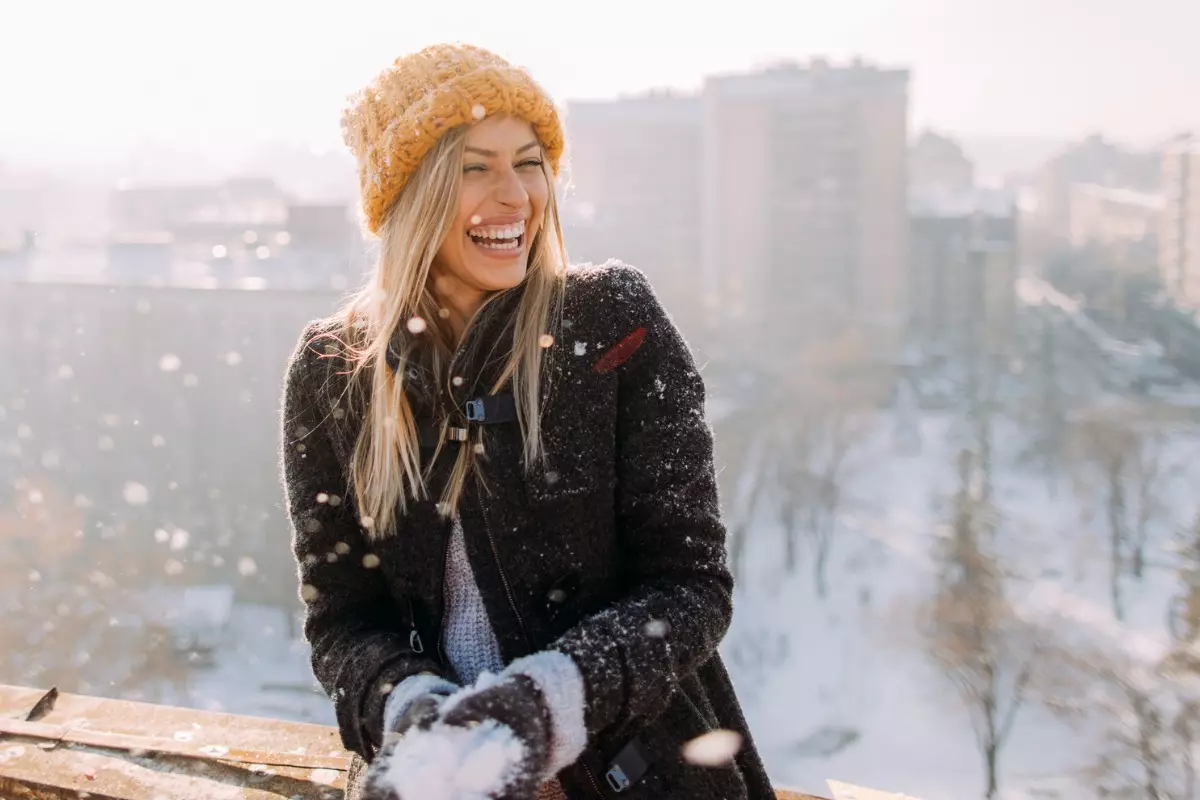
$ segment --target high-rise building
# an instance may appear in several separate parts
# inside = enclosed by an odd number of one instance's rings
[[[1091,248],[1101,253],[1114,268],[1130,273],[1150,272],[1154,269],[1157,259],[1157,248],[1164,203],[1162,194],[1106,187],[1088,183],[1071,185],[1069,209],[1069,241],[1073,248]]]
[[[1018,226],[1015,200],[1007,191],[971,189],[952,197],[939,194],[928,196],[915,195],[911,200],[910,301],[909,335],[931,357],[956,358],[1006,354],[1010,350],[1015,332],[1016,296],[1015,287],[1018,269]]]
[[[1177,141],[1167,148],[1163,160],[1163,191],[1165,202],[1159,239],[1159,273],[1166,291],[1178,305],[1190,309],[1200,309],[1200,142],[1189,137]]]
[[[909,170],[908,179],[909,192],[928,196],[932,194],[951,195],[971,190],[975,185],[975,164],[966,156],[959,142],[926,129],[920,134],[909,148],[908,157]]]
[[[701,140],[700,101],[695,97],[669,93],[656,93],[611,101],[572,102],[568,107],[569,181],[563,200],[564,232],[572,260],[600,262],[615,256],[642,269],[686,335],[698,334],[701,323],[700,188]]]
[[[907,235],[906,184],[908,71],[882,69],[858,62],[838,68],[819,60],[804,66],[789,64],[759,72],[710,78],[704,87],[703,226],[705,270],[721,314],[783,347],[831,334],[850,326],[858,327],[877,344],[898,343],[907,317]]]
[[[758,72],[710,77],[699,96],[659,93],[611,101],[571,103],[567,113],[571,183],[563,205],[568,244],[575,258],[594,261],[615,255],[643,267],[686,333],[703,329],[712,337],[736,331],[739,339],[790,344],[837,334],[849,326],[879,334],[877,341],[899,342],[907,316],[907,245],[906,186],[908,73],[855,63],[839,68],[818,60],[807,66],[786,65]]]

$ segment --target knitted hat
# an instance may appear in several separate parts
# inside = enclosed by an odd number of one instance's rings
[[[358,161],[362,208],[368,229],[376,234],[389,208],[438,138],[453,127],[473,123],[489,115],[508,114],[531,123],[556,176],[565,141],[555,105],[528,73],[483,48],[466,45],[439,44],[399,58],[364,89],[352,96],[342,119],[343,139]]]

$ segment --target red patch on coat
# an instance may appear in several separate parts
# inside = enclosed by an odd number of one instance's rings
[[[644,342],[646,334],[646,327],[639,327],[625,337],[613,346],[596,361],[593,368],[596,372],[603,374],[614,370],[634,354]]]

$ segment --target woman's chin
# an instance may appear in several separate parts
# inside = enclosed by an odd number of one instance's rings
[[[475,278],[478,284],[489,291],[501,291],[510,289],[520,284],[525,277],[527,270],[527,262],[523,256],[508,263],[498,263],[494,261],[482,263],[477,262],[470,265],[470,272]]]

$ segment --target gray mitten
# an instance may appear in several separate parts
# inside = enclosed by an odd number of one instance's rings
[[[484,688],[458,695],[444,706],[438,723],[453,728],[471,728],[489,721],[507,728],[522,746],[520,756],[510,764],[506,784],[488,795],[496,800],[534,800],[550,763],[551,733],[551,716],[542,693],[532,678],[522,674],[513,674],[502,678]]]
[[[428,727],[436,718],[445,699],[459,690],[459,686],[435,674],[424,672],[406,679],[393,689],[384,708],[382,741],[386,743],[390,734],[402,734],[412,727]]]
[[[393,689],[385,706],[383,718],[382,745],[369,766],[364,783],[363,800],[401,800],[400,796],[384,775],[395,751],[405,734],[411,730],[427,730],[437,719],[442,705],[449,696],[460,688],[456,684],[430,673],[422,673],[406,679]]]
[[[425,690],[434,684],[403,683],[404,693],[389,699],[389,705],[404,709],[388,717],[395,728],[404,728],[404,736],[388,734],[388,741],[370,765],[364,800],[461,800],[468,797],[495,800],[534,800],[545,781],[576,759],[587,743],[582,675],[568,655],[553,651],[545,651],[516,660],[499,677],[485,672],[474,685],[444,699]],[[411,697],[407,689],[422,689]]]

